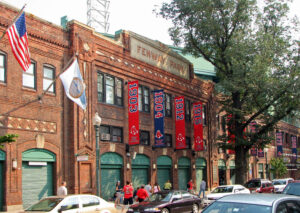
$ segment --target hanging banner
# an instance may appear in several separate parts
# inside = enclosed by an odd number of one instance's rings
[[[283,153],[283,146],[282,148],[283,144],[283,133],[281,132],[276,132],[276,139],[277,153],[277,157],[281,157]]]
[[[184,97],[182,96],[180,97],[176,97],[174,101],[175,103],[175,120],[176,138],[176,149],[185,149],[186,147],[185,128],[185,114],[184,101]]]
[[[252,121],[249,125],[250,134],[251,133],[255,133],[256,131],[257,125],[256,121]],[[257,156],[258,152],[257,154],[257,148],[253,146],[250,151],[251,156]]]
[[[194,120],[193,118],[194,130],[194,150],[197,151],[202,151],[204,150],[203,139],[203,127],[202,102],[198,102],[193,104],[193,112]]]
[[[228,132],[228,136],[229,140],[228,138],[228,143],[235,143],[235,135],[231,133],[230,134],[229,128],[231,128],[227,125]],[[232,117],[232,115],[228,115],[227,118],[227,123],[228,125]],[[235,154],[235,150],[229,149],[228,150],[228,154]]]
[[[264,153],[263,149],[259,148],[261,149],[258,149],[257,155],[259,158],[263,158],[264,157]]]
[[[138,94],[138,81],[131,81],[133,82],[128,82],[128,125],[129,135],[128,144],[131,145],[139,144],[139,121]]]
[[[164,135],[164,94],[163,90],[157,90],[155,91],[154,92],[154,124],[155,130],[154,129],[155,142],[154,140],[155,147],[163,147],[165,146]]]
[[[295,164],[296,166],[297,160],[297,137],[293,135],[292,137],[291,135],[292,149],[292,156],[291,160],[292,164]]]

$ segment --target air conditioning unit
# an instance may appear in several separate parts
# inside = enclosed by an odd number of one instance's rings
[[[106,133],[102,133],[101,136],[101,140],[105,141],[109,141],[110,139],[110,134]]]

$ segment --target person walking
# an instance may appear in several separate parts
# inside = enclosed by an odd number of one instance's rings
[[[152,187],[149,181],[148,183],[145,187],[146,192],[147,190],[148,196],[151,196],[152,192]]]
[[[200,184],[200,189],[198,197],[199,196],[200,198],[202,192],[203,194],[203,199],[205,196],[206,184],[205,180],[202,180]]]
[[[120,180],[118,180],[116,184],[115,193],[115,197],[116,195],[115,199],[115,203],[116,205],[121,203],[121,198],[122,194],[121,196],[122,188],[120,182]]]
[[[155,193],[161,190],[160,187],[157,182],[154,184],[153,191],[153,193]]]
[[[192,178],[187,184],[187,189],[190,193],[194,193],[193,189],[193,185]]]
[[[67,195],[67,190],[66,185],[67,185],[66,181],[62,181],[61,186],[59,187],[57,191],[57,195],[60,196]]]
[[[147,192],[144,188],[144,185],[141,186],[141,187],[137,192],[138,201],[141,202],[143,202],[148,196],[149,198],[149,196]]]
[[[168,180],[164,185],[164,190],[171,190],[172,188],[172,183],[171,185],[170,180]]]
[[[129,181],[126,181],[126,185],[123,187],[124,195],[124,205],[133,204],[133,188]]]

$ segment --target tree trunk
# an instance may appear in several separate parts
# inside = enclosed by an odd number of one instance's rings
[[[243,185],[246,183],[247,179],[248,167],[247,157],[248,150],[246,150],[241,146],[236,146],[235,149],[235,168],[236,180],[236,184],[240,184]]]

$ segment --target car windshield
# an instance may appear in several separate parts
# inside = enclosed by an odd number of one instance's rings
[[[222,202],[216,201],[218,202],[215,202],[206,208],[202,213],[254,213],[252,212],[259,213],[271,213],[271,209],[272,210],[270,206],[259,205],[243,203],[232,203]]]
[[[63,199],[64,198],[46,198],[41,200],[37,203],[31,206],[24,211],[43,211],[47,212],[50,211],[58,205]]]
[[[161,201],[165,202],[169,202],[172,196],[172,193],[155,193],[151,195],[148,200],[151,202],[161,202]]]
[[[295,195],[300,196],[300,183],[289,183],[284,189],[282,193],[284,194]]]
[[[259,181],[251,181],[247,183],[246,182],[246,187],[249,188],[256,188],[261,186],[261,182]]]
[[[286,183],[286,181],[284,180],[275,180],[271,182],[274,184],[272,185],[285,185]]]
[[[214,189],[211,193],[229,193],[233,191],[233,186],[227,186],[225,187],[218,187]]]

